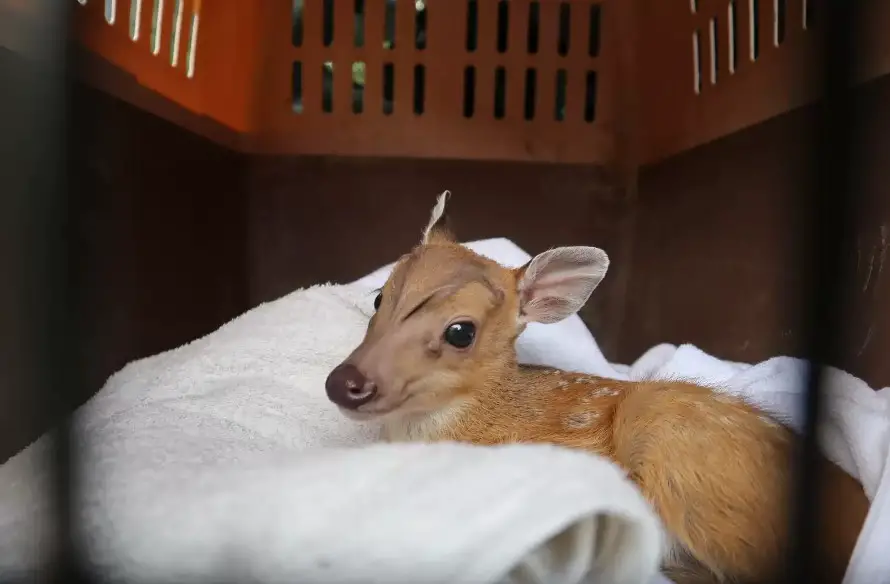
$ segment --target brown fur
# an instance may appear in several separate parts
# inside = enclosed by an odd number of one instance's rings
[[[514,343],[525,325],[522,315],[528,300],[519,292],[528,265],[510,270],[457,244],[437,222],[435,211],[422,244],[400,260],[382,290],[381,305],[369,324],[366,338],[347,360],[377,383],[379,394],[370,404],[343,413],[357,419],[383,415],[388,440],[434,441],[451,440],[482,444],[545,442],[576,448],[608,457],[626,470],[659,514],[674,545],[663,561],[669,576],[677,582],[762,582],[780,579],[787,538],[792,433],[744,401],[687,382],[624,382],[517,363]],[[826,493],[841,492],[847,500],[823,507],[824,543],[818,560],[827,583],[841,580],[868,505],[860,486],[835,466],[825,460]],[[459,319],[471,319],[477,326],[476,342],[466,350],[458,350],[442,341],[443,328]],[[559,303],[548,296],[541,301],[545,311]],[[839,509],[850,504],[856,509],[848,519]]]

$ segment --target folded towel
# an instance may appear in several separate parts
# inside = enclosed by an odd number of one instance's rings
[[[322,387],[327,374],[361,339],[374,298],[366,285],[312,287],[254,309],[207,336],[182,347],[128,365],[77,413],[82,436],[84,493],[77,502],[90,561],[112,579],[140,582],[219,581],[232,577],[263,582],[547,583],[620,582],[644,584],[656,578],[661,546],[660,524],[637,490],[611,462],[586,454],[548,446],[522,445],[489,448],[449,444],[372,445],[380,428],[347,420],[327,401]],[[27,573],[40,560],[47,531],[42,439],[0,468],[0,579]],[[592,349],[596,345],[579,320],[575,322]]]
[[[111,581],[156,583],[236,581],[330,583],[577,583],[587,576],[618,583],[646,583],[657,569],[661,540],[658,524],[647,504],[617,468],[593,457],[554,447],[529,445],[483,448],[454,444],[377,445],[360,448],[318,448],[299,454],[253,451],[248,439],[209,437],[178,422],[138,424],[120,418],[118,431],[106,434],[119,442],[97,447],[83,513],[92,561]],[[7,496],[3,498],[0,576],[23,575],[34,550],[22,545],[22,535],[36,542],[22,515],[34,513],[34,507],[10,508]],[[11,471],[3,473],[0,484],[8,484]]]

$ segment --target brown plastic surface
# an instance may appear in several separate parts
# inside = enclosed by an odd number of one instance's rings
[[[115,15],[112,23],[106,17],[106,0],[68,0],[79,4],[73,12],[75,36],[82,44],[117,67],[134,75],[140,84],[199,115],[206,116],[242,134],[249,134],[255,131],[253,116],[253,96],[258,89],[256,80],[261,46],[258,36],[256,3],[252,0],[155,0],[115,0]],[[198,18],[193,75],[189,77],[188,58],[193,16]],[[152,46],[151,32],[156,6],[161,6],[159,42],[156,47]],[[131,25],[131,8],[139,6],[139,34],[134,40]],[[181,24],[176,26],[176,6],[181,3]],[[172,59],[174,46],[178,59]]]
[[[813,104],[648,167],[641,171],[638,197],[633,207],[635,222],[630,282],[627,286],[625,316],[619,327],[621,338],[617,362],[630,362],[657,343],[692,343],[721,358],[753,364],[781,354],[798,357],[806,355],[806,325],[801,319],[800,300],[807,292],[805,275],[800,268],[802,227],[801,200],[806,194],[811,148],[821,117]],[[846,261],[851,270],[843,280],[843,345],[833,365],[868,382],[874,388],[890,387],[890,201],[886,186],[890,180],[890,75],[859,87],[852,103],[865,124],[857,133],[861,147],[854,161],[860,208],[855,233],[849,233]]]
[[[540,2],[540,33],[538,54],[530,55],[526,48],[529,0],[510,0],[507,52],[496,51],[497,1],[481,0],[478,4],[478,48],[473,52],[466,51],[466,0],[434,0],[428,3],[428,38],[425,50],[414,48],[415,2],[402,0],[396,4],[395,48],[384,50],[384,0],[366,0],[364,47],[353,47],[352,0],[335,1],[333,44],[322,46],[322,0],[305,1],[303,44],[298,48],[291,44],[290,29],[280,30],[290,20],[290,0],[266,0],[264,29],[278,31],[267,36],[266,57],[267,82],[262,93],[262,132],[256,143],[257,150],[274,153],[433,157],[463,159],[500,159],[575,162],[601,162],[611,160],[613,147],[609,125],[612,109],[608,94],[610,71],[605,66],[613,43],[608,31],[608,10],[603,13],[600,58],[587,55],[587,15],[591,1],[570,1],[571,10],[584,18],[573,19],[568,54],[562,58],[557,51],[559,1]],[[353,62],[365,62],[366,76],[363,113],[352,112],[349,70]],[[599,86],[596,123],[585,123],[583,116],[584,82],[587,71],[598,72]],[[537,70],[536,113],[532,120],[523,119],[525,69]],[[469,65],[476,69],[475,110],[472,118],[463,117],[464,68]],[[565,68],[568,83],[565,121],[554,120],[556,70]],[[292,62],[302,62],[303,113],[296,114],[290,110]],[[426,68],[424,113],[418,116],[413,110],[413,70],[418,63]],[[334,63],[333,109],[329,114],[322,111],[322,66],[327,60]],[[495,67],[505,68],[506,83],[505,118],[494,119]],[[388,62],[394,67],[394,97],[392,114],[383,112],[383,66]]]
[[[813,67],[820,57],[820,16],[825,14],[824,0],[687,0],[677,2],[659,0],[637,0],[636,30],[638,81],[642,102],[639,123],[640,164],[651,163],[761,122],[806,104],[817,98],[819,85]],[[866,1],[865,17],[857,34],[862,58],[857,80],[861,82],[890,72],[890,37],[886,34],[890,20],[890,2],[883,0]],[[729,8],[735,5],[736,68],[730,72]],[[699,34],[700,93],[696,94],[694,79],[693,34]],[[712,79],[711,20],[715,22],[716,76]],[[775,23],[782,13],[784,20],[784,38],[776,44]],[[757,31],[757,56],[752,60],[751,27]],[[804,11],[810,11],[810,26],[804,27]],[[750,17],[752,4],[757,7],[755,20]]]
[[[353,0],[335,0],[333,44],[324,47],[322,36],[322,0],[305,1],[303,44],[296,48],[291,41],[292,0],[258,0],[206,1],[184,0],[186,15],[199,10],[200,22],[194,78],[186,77],[182,60],[175,69],[164,56],[171,42],[169,26],[164,29],[162,55],[153,55],[146,35],[134,42],[129,37],[128,17],[131,0],[118,0],[118,15],[113,24],[106,22],[103,0],[91,0],[77,12],[77,38],[121,69],[134,73],[142,84],[194,112],[226,125],[241,134],[241,149],[265,153],[428,157],[466,159],[495,159],[564,162],[608,162],[614,157],[610,57],[615,40],[609,31],[610,11],[603,10],[598,57],[587,55],[587,29],[590,0],[565,2],[581,17],[572,19],[568,55],[560,56],[556,50],[560,1],[541,1],[539,51],[531,56],[526,49],[528,9],[532,0],[510,0],[508,51],[498,54],[495,45],[497,0],[479,0],[478,50],[466,51],[466,0],[428,0],[428,42],[424,50],[414,48],[414,1],[397,3],[395,49],[383,49],[384,0],[366,0],[365,46],[355,48],[352,36]],[[363,113],[352,113],[350,77],[341,73],[357,61],[367,64]],[[476,66],[476,106],[472,119],[463,116],[463,78],[465,66]],[[537,70],[536,112],[533,120],[523,118],[525,72],[528,67]],[[596,71],[598,85],[595,121],[584,122],[584,83],[588,71]],[[333,112],[325,113],[321,106],[322,66],[326,61],[334,64]],[[494,119],[494,68],[504,67],[506,79],[505,117]],[[413,70],[418,63],[426,68],[424,111],[419,115],[413,112]],[[388,115],[382,111],[383,63],[394,65],[394,110]],[[554,116],[556,76],[558,69],[565,69],[567,78],[565,121],[557,121]],[[295,60],[302,63],[304,112],[295,114],[292,107],[292,71]],[[152,0],[143,0],[142,28],[150,27]],[[168,11],[174,0],[163,0]]]
[[[428,45],[422,50],[414,48],[414,1],[400,0],[396,5],[395,48],[383,49],[385,0],[365,1],[365,41],[362,47],[353,46],[353,0],[333,0],[334,41],[326,47],[322,36],[323,0],[305,0],[303,44],[292,44],[292,0],[145,0],[141,0],[140,29],[149,31],[155,2],[165,4],[160,54],[154,55],[147,33],[132,41],[128,17],[134,0],[116,0],[117,17],[111,25],[105,20],[105,0],[90,0],[76,10],[76,38],[115,66],[136,76],[141,85],[233,132],[229,144],[253,153],[477,159],[616,164],[632,169],[684,151],[804,105],[817,97],[810,68],[815,61],[823,0],[567,0],[540,0],[539,51],[529,55],[526,43],[530,0],[509,0],[508,43],[504,54],[496,50],[498,0],[478,0],[478,47],[473,53],[465,49],[467,0],[428,0]],[[865,80],[890,72],[890,1],[870,0],[859,36],[865,58],[858,79]],[[366,66],[363,112],[353,114],[350,68],[355,61]],[[601,6],[600,52],[593,58],[587,52],[588,10],[593,3]],[[184,17],[178,64],[170,66],[172,7],[181,1]],[[588,71],[596,71],[598,84],[595,122],[584,121],[584,80]],[[568,55],[556,52],[560,5],[568,4],[573,14]],[[475,113],[470,119],[463,116],[463,73],[466,66],[476,67]],[[536,112],[532,120],[523,119],[525,71],[530,67],[537,71]],[[568,80],[565,121],[554,119],[556,71],[564,68]],[[188,78],[184,53],[189,41],[191,14],[200,16],[193,78]],[[414,65],[424,65],[426,77],[423,114],[412,111]],[[495,68],[505,68],[505,117],[494,118]],[[383,112],[383,64],[394,66],[394,111]],[[322,66],[333,62],[333,111],[322,109]],[[293,111],[292,70],[298,60],[302,68],[302,113]],[[728,8],[735,5],[736,70],[729,71]],[[759,54],[750,59],[751,4],[758,6]],[[699,31],[700,92],[694,91],[693,32]],[[783,6],[785,36],[777,47],[773,38],[777,7]],[[716,79],[711,78],[710,20],[715,19]],[[805,10],[815,15],[809,27],[803,28]],[[2,0],[15,7],[21,0]]]

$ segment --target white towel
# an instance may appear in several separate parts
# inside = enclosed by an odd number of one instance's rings
[[[373,301],[372,289],[382,284],[389,270],[387,266],[349,286],[312,288],[259,307],[193,344],[131,364],[113,377],[81,413],[91,435],[90,448],[97,491],[85,507],[93,545],[107,564],[155,576],[146,563],[156,560],[183,573],[219,576],[228,567],[219,557],[243,560],[257,579],[273,581],[296,574],[304,564],[284,552],[300,542],[293,518],[327,508],[298,498],[303,486],[287,480],[336,455],[345,474],[350,463],[360,469],[364,449],[347,448],[374,440],[377,428],[344,420],[328,403],[320,386],[327,372],[360,338]],[[657,345],[631,366],[608,364],[580,319],[575,317],[554,325],[530,325],[517,344],[521,361],[558,366],[614,378],[689,377],[712,382],[746,396],[796,425],[795,393],[799,391],[800,362],[781,357],[753,366],[722,361],[689,346]],[[889,389],[874,393],[859,379],[837,372],[828,415],[830,431],[822,437],[826,455],[862,481],[873,504],[848,572],[847,584],[878,583],[890,570],[885,549],[890,549],[890,467],[886,462],[890,437]],[[39,539],[41,524],[31,513],[39,504],[39,472],[35,469],[36,449],[32,447],[0,469],[0,566],[18,566]],[[504,566],[543,563],[564,541],[530,528],[541,550],[518,558],[518,553],[499,555],[483,544],[472,550],[478,559],[497,556]],[[432,566],[431,555],[446,563],[455,551],[436,539],[415,559],[393,552],[384,574],[398,580],[399,571]],[[468,243],[470,247],[507,265],[521,265],[530,256],[505,239]],[[629,575],[628,582],[646,573],[652,524],[641,515],[637,524],[645,535],[627,544],[640,555],[641,572]],[[579,477],[604,468],[598,459],[583,456],[566,463],[565,472]],[[558,485],[546,485],[538,510],[546,517],[563,492]],[[583,503],[573,508],[576,540],[581,542],[590,508]],[[555,555],[554,573],[584,564],[582,555]],[[530,463],[537,455],[515,446],[517,454],[474,454],[503,458],[503,465],[511,465],[517,456]],[[452,527],[452,508],[444,498],[436,503],[442,515],[430,514]],[[425,513],[401,520],[413,530],[431,526]],[[619,504],[600,503],[632,518],[630,497]],[[551,476],[551,468],[535,464],[534,476]],[[362,534],[375,530],[359,522],[351,527]],[[480,468],[474,484],[484,484],[485,470]],[[469,455],[452,454],[472,468]],[[430,582],[447,576],[432,569]],[[513,515],[504,527],[522,524]],[[599,497],[599,484],[589,490],[591,497]],[[356,574],[336,573],[343,582]],[[317,453],[308,447],[338,448]],[[278,510],[274,515],[257,498]],[[363,572],[367,580],[374,580],[373,572]]]
[[[609,461],[556,447],[526,445],[492,448],[451,445],[373,445],[378,427],[346,421],[324,396],[324,377],[361,339],[373,299],[366,285],[312,287],[256,308],[192,344],[127,365],[77,414],[84,437],[86,483],[80,509],[88,549],[96,566],[114,578],[140,582],[220,581],[227,577],[267,582],[491,583],[495,582],[576,584],[582,580],[644,584],[655,578],[662,543],[659,523],[636,489]],[[43,439],[0,468],[0,579],[30,570],[39,559],[46,527],[42,456]],[[579,321],[575,325],[593,349],[596,345]]]
[[[97,462],[84,514],[92,559],[111,581],[157,583],[227,581],[339,583],[577,583],[586,575],[601,577],[603,582],[644,583],[655,573],[660,547],[658,524],[647,505],[616,468],[584,454],[547,446],[513,446],[482,448],[453,444],[374,445],[361,448],[316,448],[298,456],[285,452],[251,452],[243,438],[217,440],[170,422],[118,429],[118,444],[102,448],[110,458]],[[12,501],[4,495],[0,574],[6,578],[26,572],[34,552],[21,539],[35,535],[24,521],[35,507],[8,508]]]

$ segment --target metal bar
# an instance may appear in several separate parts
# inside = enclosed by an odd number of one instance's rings
[[[75,506],[77,481],[74,432],[70,415],[80,379],[74,321],[76,306],[76,273],[70,260],[76,257],[69,230],[72,226],[66,172],[69,66],[68,33],[70,9],[76,3],[53,0],[31,0],[28,4],[27,49],[23,55],[25,63],[19,82],[4,88],[13,96],[10,108],[0,114],[10,118],[2,124],[4,137],[17,145],[6,150],[15,157],[2,163],[11,180],[4,180],[3,203],[17,224],[14,234],[19,240],[13,269],[6,282],[16,287],[21,303],[13,308],[25,316],[17,321],[25,324],[13,332],[26,349],[27,373],[23,389],[33,396],[34,419],[52,423],[49,473],[51,500],[49,505],[55,524],[51,532],[55,539],[48,548],[53,554],[44,574],[50,581],[84,583],[87,577],[75,523]]]
[[[841,365],[843,357],[843,309],[845,305],[844,283],[851,274],[850,258],[855,237],[855,217],[858,193],[853,181],[856,139],[856,123],[851,87],[855,65],[854,28],[858,21],[856,12],[859,2],[835,0],[823,3],[825,13],[820,23],[824,28],[821,68],[823,98],[818,105],[819,121],[811,159],[812,172],[807,189],[802,189],[800,212],[810,220],[809,232],[804,234],[802,265],[808,270],[803,301],[806,353],[809,363],[803,407],[805,413],[803,433],[799,454],[791,531],[792,535],[788,582],[817,582],[819,574],[814,573],[818,519],[818,506],[820,501],[818,431],[825,384],[825,365]],[[811,188],[812,196],[805,196]]]

